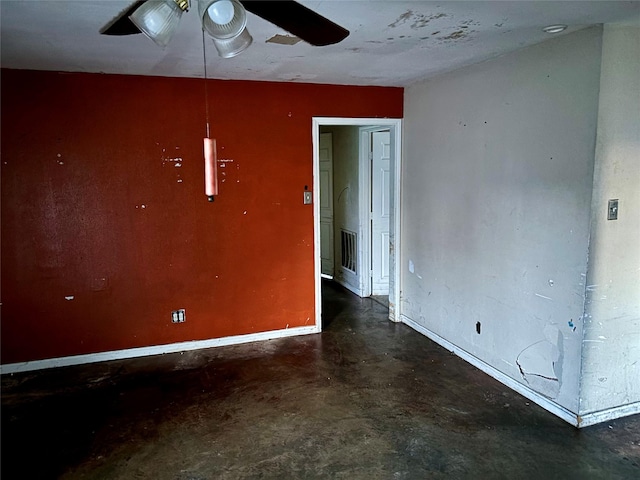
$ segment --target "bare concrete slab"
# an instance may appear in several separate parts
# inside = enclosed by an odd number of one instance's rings
[[[318,478],[379,479],[498,478],[547,479],[628,479],[640,477],[640,416],[629,417],[578,431],[407,327],[387,321],[385,307],[370,299],[361,299],[333,285],[324,284],[323,334],[175,354],[2,376],[2,479],[162,479],[183,480],[257,478],[300,479]]]

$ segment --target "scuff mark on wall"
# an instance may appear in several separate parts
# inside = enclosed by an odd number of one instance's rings
[[[162,148],[161,158],[163,166],[166,164],[172,164],[178,168],[182,166],[183,158],[175,154],[179,154],[178,150],[180,150],[180,146],[177,146],[172,148],[175,152],[173,157],[171,153],[167,153],[167,148]],[[156,141],[156,145],[160,146],[160,143]]]
[[[183,158],[181,157],[177,157],[173,158],[164,158],[162,159],[163,165],[168,163],[169,164],[174,164],[175,167],[181,167],[182,165]]]
[[[553,299],[547,296],[542,295],[537,293],[534,293],[534,295],[544,299],[550,300],[554,300]]]
[[[184,160],[182,156],[172,156],[167,153],[167,148],[162,148],[161,161],[162,159],[162,166],[169,165],[173,165],[174,168],[180,168],[183,166]],[[180,174],[176,172],[177,173],[176,178],[176,183],[183,183],[183,180]],[[178,145],[173,149],[178,153],[177,151],[181,149]],[[156,143],[158,146],[159,144],[157,141]]]
[[[102,291],[106,290],[109,286],[109,278],[107,277],[100,277],[96,278],[93,278],[91,282],[91,290],[95,292]]]

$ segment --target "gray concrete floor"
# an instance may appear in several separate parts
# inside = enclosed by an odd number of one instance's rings
[[[2,376],[2,479],[161,479],[182,480],[255,478],[292,479],[428,479],[450,478],[491,479],[640,479],[640,415],[578,430],[553,416],[404,325],[389,323],[385,307],[369,299],[361,299],[331,284],[325,284],[323,334],[184,353]]]

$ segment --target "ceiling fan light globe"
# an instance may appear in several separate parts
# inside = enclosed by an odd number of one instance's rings
[[[209,6],[207,10],[207,14],[213,22],[219,25],[225,25],[231,22],[235,15],[235,10],[233,4],[230,0],[219,0],[214,2]]]
[[[144,34],[158,45],[162,47],[166,47],[178,27],[183,11],[174,0],[148,0],[131,14],[129,18],[140,30]]]
[[[216,40],[223,40],[235,38],[241,34],[246,26],[246,12],[241,3],[236,0],[199,0],[199,13],[203,28],[206,33]],[[212,8],[215,13],[213,18],[210,12]],[[229,20],[227,23],[218,23]],[[233,14],[231,17],[231,10]]]
[[[231,58],[237,56],[249,47],[253,40],[247,29],[245,27],[240,34],[235,37],[228,39],[218,39],[214,38],[213,42],[217,50],[220,57],[227,58]]]

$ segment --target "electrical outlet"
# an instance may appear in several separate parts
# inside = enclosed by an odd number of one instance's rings
[[[186,321],[186,313],[185,309],[177,309],[179,310],[172,311],[172,323],[182,323]]]

